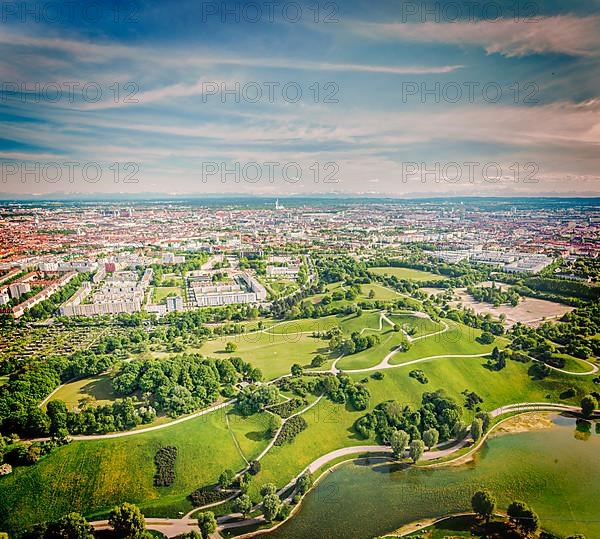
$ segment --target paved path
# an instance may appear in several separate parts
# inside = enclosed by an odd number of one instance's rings
[[[307,471],[314,473],[328,463],[341,457],[368,453],[372,456],[379,454],[387,456],[391,454],[392,450],[389,446],[381,445],[360,445],[337,449],[319,457],[312,462],[295,477],[288,482],[285,486],[278,491],[279,496],[291,489],[299,477]],[[497,408],[489,413],[493,418],[504,414],[513,413],[521,413],[533,411],[568,412],[579,412],[581,408],[555,403],[535,402],[530,403],[516,403]],[[444,458],[474,443],[467,437],[444,448],[425,452],[419,462]],[[224,517],[219,520],[221,530],[239,527],[243,527],[264,522],[264,518],[259,517],[228,523],[231,518],[241,518],[240,514],[235,514]],[[467,455],[479,449],[489,435],[499,423],[489,430],[472,448]],[[440,462],[438,466],[444,466],[453,461]],[[291,494],[283,501],[290,500]],[[456,458],[462,458],[466,455],[462,455]]]
[[[106,434],[92,435],[87,435],[71,436],[71,440],[93,440],[113,438],[120,438],[120,437],[137,435],[170,427],[215,411],[229,406],[235,403],[237,399],[231,399],[224,402],[204,409],[187,416],[182,417],[166,423],[140,429]]]

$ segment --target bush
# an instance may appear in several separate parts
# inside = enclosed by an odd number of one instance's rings
[[[425,374],[424,371],[420,370],[411,370],[409,373],[409,377],[411,377],[415,379],[421,383],[422,384],[426,384],[428,383],[428,379]]]
[[[274,445],[279,447],[285,443],[291,443],[297,434],[306,429],[308,425],[306,421],[303,417],[299,416],[294,416],[287,421],[284,425],[279,434],[275,440]]]
[[[154,460],[156,467],[156,472],[154,478],[154,486],[169,486],[175,481],[175,471],[174,467],[177,454],[177,447],[173,446],[167,446],[159,449],[156,454]]]
[[[306,400],[299,398],[294,398],[279,404],[270,406],[269,410],[283,418],[287,418],[300,409],[308,404]]]
[[[376,380],[380,380],[384,379],[385,375],[385,373],[378,371],[375,372],[375,373],[371,375],[372,378]]]
[[[256,460],[254,460],[249,463],[249,470],[248,470],[251,475],[255,475],[259,473],[261,469],[261,465],[260,461]]]
[[[188,497],[188,498],[195,507],[199,507],[218,502],[223,500],[230,496],[231,492],[216,489],[213,485],[209,487],[202,487],[192,492]]]

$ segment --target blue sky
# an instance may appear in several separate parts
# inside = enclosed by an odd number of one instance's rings
[[[355,1],[333,2],[204,2],[196,1],[111,2],[2,2],[0,29],[0,160],[4,193],[96,192],[233,193],[285,194],[327,192],[405,195],[540,195],[599,194],[600,88],[600,1],[484,2],[441,2]]]

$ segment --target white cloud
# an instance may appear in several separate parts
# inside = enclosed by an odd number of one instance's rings
[[[567,15],[563,16],[539,17],[530,21],[526,19],[516,20],[510,18],[491,21],[484,20],[437,23],[433,22],[415,23],[352,23],[347,26],[362,36],[374,39],[387,39],[428,43],[449,43],[459,45],[478,45],[484,48],[488,54],[498,53],[508,57],[516,57],[539,53],[561,53],[576,56],[598,55],[600,46],[600,16],[582,17]]]

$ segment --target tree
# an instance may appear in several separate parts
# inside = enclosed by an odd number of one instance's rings
[[[598,403],[595,398],[591,395],[587,395],[582,398],[581,403],[582,415],[587,418],[591,417],[593,414],[595,409],[598,407]]]
[[[526,503],[518,501],[514,501],[509,506],[507,510],[507,514],[510,520],[521,532],[527,536],[529,536],[538,530],[539,526],[539,517]]]
[[[480,338],[476,339],[482,344],[490,344],[494,342],[495,338],[495,337],[491,332],[485,331],[478,337]]]
[[[217,521],[213,512],[209,511],[198,513],[198,524],[203,539],[208,539],[210,535],[216,531],[217,527]]]
[[[421,458],[423,454],[425,449],[425,445],[423,441],[414,439],[411,443],[409,447],[409,453],[412,460],[415,464]]]
[[[222,488],[226,488],[230,486],[231,485],[233,481],[235,476],[234,472],[230,469],[225,469],[220,475],[218,480],[219,484]]]
[[[316,368],[320,367],[321,366],[325,363],[326,359],[323,355],[319,354],[315,356],[311,362],[311,367]]]
[[[81,514],[73,512],[64,516],[56,522],[49,524],[44,536],[48,539],[52,538],[71,539],[93,539],[93,528]]]
[[[236,351],[237,349],[237,345],[234,343],[230,341],[228,341],[225,346],[225,352],[228,353],[232,353]]]
[[[313,483],[313,479],[309,471],[306,471],[297,479],[296,484],[296,491],[301,494],[305,493],[309,490]]]
[[[281,426],[282,422],[280,417],[276,415],[269,414],[269,420],[267,432],[271,438],[275,437]]]
[[[65,403],[61,400],[52,400],[47,403],[47,414],[50,420],[50,427],[49,431],[52,437],[63,438],[68,435],[67,426],[67,408]]]
[[[260,493],[262,497],[266,496],[270,494],[275,494],[277,490],[275,484],[271,483],[266,483],[261,486]]]
[[[476,443],[481,437],[483,432],[483,423],[482,419],[478,418],[475,418],[472,423],[471,425],[470,432],[473,439]]]
[[[495,509],[496,501],[492,494],[486,490],[476,491],[471,500],[471,504],[474,512],[488,523]]]
[[[277,494],[267,494],[264,498],[262,503],[263,507],[263,512],[266,520],[270,522],[274,520],[277,516],[281,508],[281,501]]]
[[[393,453],[395,458],[400,459],[404,457],[405,451],[409,441],[409,435],[405,431],[401,430],[395,430],[390,437],[390,441]]]
[[[252,502],[250,498],[247,494],[243,494],[239,497],[238,497],[234,504],[235,507],[238,512],[242,513],[245,518],[249,512],[250,513],[252,506]]]
[[[251,475],[255,475],[259,473],[261,469],[261,465],[259,460],[254,460],[249,463],[249,467],[248,470]]]
[[[435,428],[431,428],[423,432],[422,438],[428,450],[429,450],[438,443],[439,437],[439,432]]]
[[[146,529],[144,518],[140,510],[136,505],[125,502],[121,505],[116,507],[110,512],[109,519],[109,524],[113,529],[117,537],[127,539],[140,539],[144,537]]]
[[[303,372],[303,370],[302,366],[296,363],[291,366],[291,375],[294,377],[298,377],[302,376]]]

